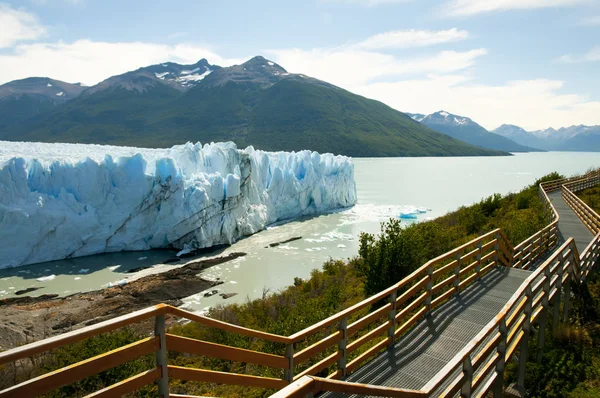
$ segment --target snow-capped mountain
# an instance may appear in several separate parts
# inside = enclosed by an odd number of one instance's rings
[[[196,86],[207,76],[215,70],[221,69],[221,67],[214,65],[210,65],[206,59],[202,59],[195,64],[185,65],[169,62],[144,67],[119,75],[113,76],[86,90],[85,95],[89,95],[111,88],[121,88],[130,91],[145,92],[154,87],[167,86],[175,89],[179,91],[185,91]]]
[[[589,126],[581,125],[565,127],[558,129],[550,128],[542,130],[531,131],[527,131],[520,127],[513,125],[504,124],[493,131],[495,133],[511,139],[523,145],[530,145],[547,150],[560,151],[600,151],[600,126]]]
[[[0,114],[0,139],[19,141],[90,143],[158,147],[165,147],[188,141],[235,141],[240,148],[250,145],[267,150],[295,151],[309,148],[316,151],[339,153],[354,156],[468,156],[505,155],[505,152],[482,149],[451,138],[412,121],[408,116],[379,102],[359,96],[323,81],[301,74],[288,73],[282,66],[261,56],[257,56],[241,64],[225,67],[209,64],[204,58],[191,66],[168,62],[148,66],[112,77],[84,90],[80,95],[51,110],[5,128]],[[5,114],[11,118],[12,111]]]
[[[24,79],[12,81],[6,84],[0,85],[0,101],[9,98],[13,98],[17,99],[26,96],[33,96],[50,101],[54,103],[62,103],[78,96],[85,88],[79,83],[73,84],[45,77],[33,77]]]
[[[509,152],[523,152],[540,151],[534,147],[524,146],[506,137],[496,134],[490,132],[469,118],[462,116],[452,114],[442,110],[429,115],[417,114],[408,114],[412,119],[421,123],[434,130],[479,147],[490,149],[501,150]]]
[[[16,124],[39,115],[50,111],[59,105],[79,96],[85,87],[80,84],[73,84],[45,77],[34,77],[13,81],[0,86],[0,130]]]

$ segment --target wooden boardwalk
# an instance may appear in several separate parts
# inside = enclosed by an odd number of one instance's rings
[[[392,347],[364,365],[345,380],[351,382],[417,390],[422,388],[470,341],[494,318],[531,273],[523,270],[496,267],[479,281],[473,284],[437,309],[396,342]],[[325,393],[322,397],[347,397],[350,395],[339,393]]]
[[[574,238],[580,255],[592,240],[594,236],[575,213],[563,199],[560,190],[549,194],[549,198],[559,215],[560,216],[558,225],[560,242],[564,241],[570,237]]]
[[[364,365],[345,379],[349,382],[415,390],[421,389],[443,369],[446,364],[494,318],[532,272],[516,269],[496,267],[494,270],[434,311],[388,349]],[[580,254],[594,238],[592,234],[563,199],[559,190],[548,195],[560,217],[558,226],[560,243],[570,236],[574,238]],[[340,393],[324,393],[321,397],[356,397],[360,396]]]

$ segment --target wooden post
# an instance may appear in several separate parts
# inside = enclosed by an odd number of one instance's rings
[[[390,303],[392,307],[388,312],[388,319],[389,325],[387,334],[388,336],[388,347],[394,344],[394,340],[395,328],[396,324],[395,319],[396,311],[396,307],[397,291],[394,291],[390,296]]]
[[[500,321],[499,328],[500,338],[499,343],[497,348],[497,352],[499,356],[498,361],[496,365],[496,379],[493,386],[493,393],[495,398],[502,398],[503,396],[504,377],[506,353],[507,347],[507,342],[508,330],[506,324],[506,320],[503,316]]]
[[[528,356],[528,343],[531,327],[532,304],[533,300],[533,296],[532,291],[530,283],[526,288],[526,303],[524,312],[525,314],[525,318],[522,326],[524,333],[520,346],[519,364],[518,381],[517,383],[519,388],[523,391],[524,387],[526,364]]]
[[[293,359],[294,351],[294,347],[293,343],[289,343],[286,348],[286,351],[285,356],[288,360],[288,368],[284,369],[284,379],[289,382],[287,383],[292,383],[293,381],[294,374],[293,369],[294,363]]]
[[[499,243],[501,236],[500,232],[496,232],[495,237],[496,241],[494,247],[494,252],[493,261],[495,262],[495,266],[498,266],[499,264],[499,259],[500,257],[499,252],[500,248],[499,247]],[[512,264],[509,265],[512,267]]]
[[[478,252],[476,258],[477,263],[475,267],[475,270],[477,274],[477,280],[481,279],[481,267],[482,247],[482,243],[480,240],[478,243]],[[498,237],[499,234],[497,232],[496,236]],[[496,241],[496,244],[498,244],[498,241]]]
[[[562,291],[563,266],[564,259],[563,258],[563,254],[559,252],[558,259],[559,263],[558,268],[558,276],[556,284],[556,295],[553,306],[553,333],[555,337],[558,330],[560,315],[560,302]]]
[[[566,281],[564,302],[563,307],[563,323],[567,323],[569,315],[569,304],[571,292],[571,282],[573,277],[574,261],[573,259],[574,255],[572,255],[569,261],[570,263],[569,269],[567,270],[568,276]]]
[[[157,380],[158,388],[158,393],[161,398],[169,398],[169,388],[167,355],[166,338],[165,318],[164,314],[156,315],[155,322],[155,336],[159,336],[159,348],[156,352],[155,356],[156,360],[156,366],[161,369],[161,377]]]
[[[461,389],[461,397],[467,398],[471,397],[472,392],[473,370],[470,355],[467,355],[463,362],[463,373],[465,377],[465,381]]]
[[[347,351],[347,317],[345,317],[339,322],[338,330],[342,332],[342,339],[338,343],[338,352],[340,353],[340,357],[337,362],[338,376],[339,374],[340,379],[344,379],[346,376]]]
[[[425,304],[427,309],[426,316],[430,315],[431,311],[432,296],[433,276],[433,265],[429,265],[427,269],[428,279],[428,281],[426,285],[426,290],[427,294],[425,300]]]
[[[456,258],[457,264],[454,270],[455,277],[453,282],[453,286],[455,291],[455,295],[459,293],[460,273],[461,261],[461,255],[459,252],[456,256]]]
[[[550,293],[550,281],[551,277],[550,270],[550,264],[544,270],[545,281],[543,287],[544,296],[543,296],[541,304],[543,308],[539,318],[538,343],[537,362],[541,363],[543,356],[544,347],[545,339],[545,333],[546,327],[549,302],[548,298]]]

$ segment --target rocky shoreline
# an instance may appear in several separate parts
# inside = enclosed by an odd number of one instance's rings
[[[165,303],[176,306],[182,305],[182,299],[224,282],[205,279],[198,275],[200,271],[246,255],[246,253],[236,252],[227,255],[190,262],[182,266],[162,273],[149,275],[119,286],[61,297],[54,295],[44,295],[36,297],[24,296],[9,298],[0,301],[0,351],[96,323],[159,303]]]

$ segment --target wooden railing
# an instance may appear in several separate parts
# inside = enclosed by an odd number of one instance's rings
[[[592,240],[584,250],[581,255],[581,280],[585,281],[593,266],[597,261],[599,256],[600,236],[600,216],[584,202],[575,195],[575,193],[592,187],[600,184],[600,175],[592,173],[589,177],[582,179],[577,179],[566,183],[562,185],[562,196],[564,200],[578,216],[594,236]]]
[[[563,287],[586,276],[598,256],[599,243],[587,247],[587,256],[580,261],[573,239],[569,239],[536,269],[495,319],[473,340],[421,391],[415,391],[357,384],[339,381],[372,357],[384,350],[434,309],[498,266],[531,269],[556,247],[558,240],[557,225],[559,217],[545,192],[564,188],[565,183],[577,182],[571,178],[558,185],[554,182],[540,185],[540,194],[551,219],[547,226],[514,248],[498,228],[428,262],[393,286],[303,330],[289,336],[281,336],[238,326],[162,304],[64,334],[0,353],[0,365],[27,359],[37,354],[142,321],[154,320],[154,332],[151,337],[18,384],[0,392],[0,397],[19,397],[40,395],[145,355],[154,355],[156,366],[130,378],[89,395],[95,397],[119,396],[156,382],[161,397],[176,396],[169,394],[169,381],[174,379],[279,389],[276,397],[293,397],[321,391],[330,391],[396,397],[414,397],[438,395],[449,395],[460,392],[466,396],[493,388],[496,392],[502,386],[504,364],[520,344],[522,358],[527,356],[524,336],[528,336],[532,323],[545,318],[549,308],[549,300],[560,298]],[[185,319],[227,332],[262,340],[282,346],[278,355],[177,336],[166,332],[164,318],[168,316]],[[168,351],[199,355],[271,368],[280,377],[265,377],[168,365]],[[563,293],[564,308],[567,313],[569,295]],[[460,376],[450,381],[451,376],[460,370]],[[325,379],[315,376],[323,372],[329,376]]]
[[[544,207],[549,218],[549,224],[519,244],[514,249],[512,267],[527,270],[536,264],[542,256],[550,252],[558,242],[558,222],[559,216],[557,212],[549,198],[547,193],[558,190],[555,180],[550,182],[540,184],[539,191],[540,199]]]

